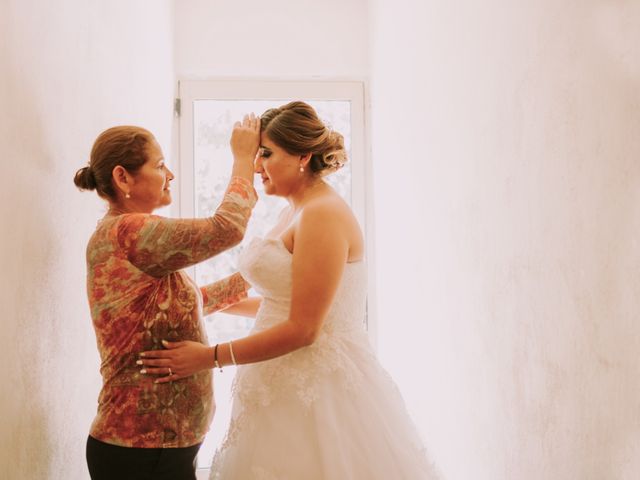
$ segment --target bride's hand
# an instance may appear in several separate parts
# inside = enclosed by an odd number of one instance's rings
[[[170,342],[163,340],[164,350],[147,351],[140,354],[140,358],[137,362],[138,365],[143,365],[141,373],[151,375],[163,375],[155,381],[157,383],[163,383],[176,380],[190,376],[199,371],[212,368],[213,366],[213,356],[211,352],[211,348],[201,343],[192,341]]]

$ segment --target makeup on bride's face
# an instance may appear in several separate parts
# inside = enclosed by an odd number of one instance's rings
[[[265,193],[269,195],[274,195],[287,196],[298,179],[298,163],[297,156],[288,153],[283,149],[275,144],[264,134],[255,163],[255,172],[260,175],[264,188]]]
[[[264,169],[264,164],[265,160],[269,158],[272,154],[272,151],[266,147],[261,145],[259,149],[258,154],[255,161],[255,172],[260,175],[263,184],[267,182],[268,178]]]

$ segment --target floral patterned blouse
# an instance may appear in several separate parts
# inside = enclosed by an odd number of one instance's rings
[[[106,443],[128,447],[155,448],[192,446],[202,441],[209,427],[215,407],[213,398],[212,371],[207,370],[177,381],[159,384],[153,383],[157,377],[139,373],[142,367],[136,364],[141,351],[162,349],[161,340],[178,341],[189,340],[207,343],[202,317],[246,297],[245,281],[237,273],[200,289],[182,269],[207,259],[235,245],[243,238],[248,220],[258,197],[249,181],[233,176],[222,202],[214,216],[204,219],[171,219],[149,214],[128,214],[105,217],[98,225],[87,246],[88,297],[100,355],[103,385],[98,402],[98,411],[90,431],[91,436]]]

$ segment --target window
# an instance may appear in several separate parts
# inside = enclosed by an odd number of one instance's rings
[[[350,161],[339,171],[326,178],[352,207],[362,227],[366,233],[364,117],[363,84],[358,82],[181,81],[179,85],[180,95],[180,142],[178,176],[179,187],[178,215],[182,217],[202,217],[210,215],[220,202],[230,176],[232,161],[229,143],[233,123],[249,111],[259,114],[272,107],[281,105],[295,99],[306,101],[314,107],[324,122],[343,134]],[[198,284],[206,284],[236,271],[237,257],[253,237],[262,236],[275,224],[278,214],[287,203],[284,199],[264,195],[260,181],[254,183],[260,199],[254,211],[244,240],[241,245],[197,266],[190,272]],[[215,383],[217,409],[210,433],[200,451],[198,467],[208,468],[216,448],[220,445],[229,422],[231,406],[230,391],[235,369],[226,366],[223,373],[216,372]],[[252,327],[253,320],[219,313],[206,318],[206,325],[210,343],[219,343],[246,335]]]

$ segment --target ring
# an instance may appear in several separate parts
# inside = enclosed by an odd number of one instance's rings
[[[169,375],[172,376],[173,374],[171,368],[172,367],[168,367],[169,371]]]

